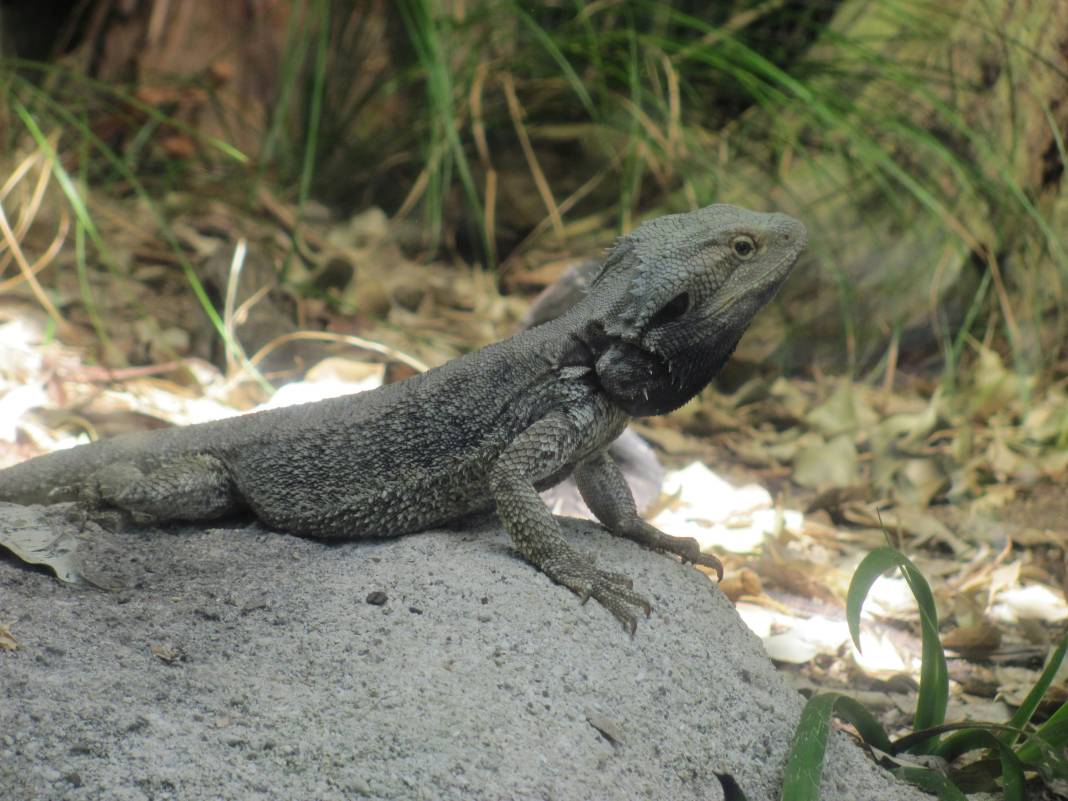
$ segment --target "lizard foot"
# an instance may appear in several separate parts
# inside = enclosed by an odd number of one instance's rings
[[[110,532],[118,532],[124,530],[129,520],[127,514],[121,510],[109,508],[99,503],[98,498],[82,488],[64,487],[59,491],[65,494],[56,493],[55,497],[73,497],[77,500],[65,501],[54,501],[62,511],[63,519],[75,527],[79,532],[86,533],[92,524]]]
[[[695,539],[688,537],[677,537],[666,534],[647,522],[638,518],[634,526],[623,531],[615,532],[657,551],[675,554],[687,562],[707,567],[715,571],[720,582],[723,577],[723,565],[716,556],[702,552],[699,544]]]
[[[576,553],[570,553],[566,557],[548,560],[540,567],[552,580],[570,589],[578,595],[584,604],[591,597],[613,614],[633,636],[636,629],[637,619],[632,607],[639,607],[648,618],[652,607],[646,597],[632,590],[632,581],[624,575],[601,570],[595,567],[590,560]]]

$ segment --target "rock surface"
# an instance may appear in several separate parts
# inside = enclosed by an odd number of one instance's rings
[[[564,527],[570,540],[597,553],[601,566],[629,574],[656,607],[631,639],[605,609],[580,601],[515,556],[496,524],[488,522],[467,529],[329,546],[251,527],[93,532],[81,548],[88,573],[120,590],[76,590],[9,558],[0,558],[0,624],[8,623],[20,648],[0,653],[0,799],[281,799],[616,799],[716,801],[733,780],[750,801],[778,801],[782,768],[802,702],[782,679],[714,584],[694,569],[577,522]],[[900,801],[928,798],[873,766],[858,747],[841,734],[832,741],[822,794],[829,801]]]

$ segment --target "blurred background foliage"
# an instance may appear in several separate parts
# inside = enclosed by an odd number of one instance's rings
[[[66,176],[83,269],[107,265],[109,240],[96,223],[97,204],[136,197],[195,286],[198,269],[165,234],[172,215],[218,197],[254,213],[264,186],[293,203],[298,221],[290,261],[300,259],[299,222],[314,205],[340,219],[379,206],[399,229],[408,254],[495,270],[507,292],[522,284],[515,277],[558,254],[590,255],[647,216],[723,201],[795,214],[810,226],[810,253],[764,326],[759,358],[797,371],[816,369],[876,379],[908,368],[954,384],[985,344],[1025,375],[1052,370],[1065,356],[1065,136],[1068,129],[1068,14],[1047,0],[723,0],[716,2],[441,0],[305,0],[219,3],[208,0],[85,0],[75,4],[41,0],[3,5],[0,134],[8,175],[29,146],[41,149]]]

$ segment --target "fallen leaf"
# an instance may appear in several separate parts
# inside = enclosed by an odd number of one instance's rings
[[[778,402],[789,416],[799,420],[803,419],[810,406],[809,400],[797,387],[794,383],[780,377],[774,381],[769,389],[769,395]]]
[[[183,650],[179,647],[167,644],[152,644],[149,649],[152,654],[165,663],[172,664],[185,661],[186,655]]]
[[[768,533],[775,534],[783,529],[800,530],[804,523],[803,515],[795,510],[775,508],[770,493],[754,483],[737,488],[712,472],[703,463],[695,462],[680,470],[667,472],[661,490],[673,499],[649,521],[661,529],[679,536],[693,537],[705,551],[715,546],[739,553],[756,551]]]
[[[586,710],[586,721],[611,743],[616,744],[623,744],[624,741],[622,729],[616,721],[604,715],[592,710]]]
[[[1021,398],[1027,397],[1032,393],[1035,381],[1034,376],[1024,376],[1015,371],[1006,369],[1002,359],[998,353],[986,347],[979,347],[977,363],[972,371],[973,385],[968,396],[970,403],[970,416],[984,418],[1015,405]]]
[[[1014,452],[1000,435],[992,440],[986,450],[985,455],[989,468],[1000,481],[1004,481],[1011,475],[1016,472],[1022,460],[1021,456]]]
[[[809,661],[818,654],[835,654],[849,639],[848,629],[844,620],[832,620],[818,615],[806,618],[780,619],[781,624],[788,627],[762,639],[767,655],[775,661],[792,664],[801,664]]]
[[[936,497],[943,493],[949,486],[949,479],[934,459],[913,458],[905,461],[895,480],[895,496],[899,501],[919,507],[926,507]]]
[[[814,488],[822,488],[830,486],[845,487],[859,483],[860,476],[858,454],[851,436],[843,434],[827,442],[806,447],[799,451],[794,462],[794,481],[803,486]]]
[[[1063,445],[1064,432],[1068,430],[1068,399],[1063,392],[1050,388],[1044,399],[1034,404],[1026,412],[1021,422],[1021,427],[1030,441]]]
[[[942,646],[956,651],[962,656],[969,659],[983,659],[988,657],[1000,647],[1002,638],[1000,629],[988,621],[982,621],[971,625],[959,627],[944,633],[941,638]]]
[[[822,509],[833,515],[839,514],[842,507],[850,503],[869,501],[871,496],[870,489],[866,484],[842,487],[832,487],[816,495],[808,504],[804,512],[809,514]]]
[[[1062,621],[1068,618],[1068,607],[1063,596],[1042,585],[1029,585],[1029,586],[1005,590],[997,596],[997,601],[991,609],[991,617],[1005,623],[1013,623],[1024,619],[1040,620],[1050,623]]]
[[[750,597],[759,595],[764,591],[759,575],[751,569],[745,568],[731,573],[719,584],[720,591],[724,593],[731,602],[735,603],[744,596]]]
[[[19,645],[11,631],[11,624],[7,623],[0,623],[0,649],[4,650],[13,651],[18,649]]]
[[[854,388],[852,381],[847,379],[838,382],[831,396],[822,404],[813,408],[803,419],[812,428],[828,438],[855,431],[859,428],[873,425],[879,418]]]
[[[61,581],[74,585],[93,584],[82,572],[77,553],[78,540],[72,533],[63,530],[56,525],[54,516],[41,507],[0,503],[0,547],[5,548],[26,563],[42,565],[52,570]]]
[[[644,438],[651,442],[666,454],[674,456],[690,456],[706,454],[709,450],[707,443],[700,439],[688,435],[673,428],[658,426],[643,425],[635,426],[635,430]]]
[[[973,549],[941,521],[925,510],[926,507],[899,505],[880,513],[885,526],[892,530],[901,530],[912,538],[909,547],[913,549],[933,543],[945,545],[957,556],[966,554]]]

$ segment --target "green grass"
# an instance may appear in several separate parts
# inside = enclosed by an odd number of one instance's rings
[[[890,329],[915,323],[916,300],[923,298],[941,261],[966,309],[939,332],[950,379],[965,355],[965,339],[992,325],[1023,370],[1041,366],[1041,349],[1019,323],[1034,311],[1060,313],[1060,293],[1042,291],[1043,282],[1015,286],[1001,259],[1027,238],[1035,266],[1063,278],[1068,266],[1055,229],[1017,168],[1023,132],[1031,123],[1007,89],[990,90],[952,73],[946,43],[983,35],[1006,60],[1003,69],[1037,71],[1051,88],[1064,76],[1019,38],[1023,26],[998,28],[990,20],[955,18],[935,3],[907,0],[879,3],[849,21],[843,15],[805,34],[806,43],[787,58],[757,51],[748,44],[761,30],[761,16],[710,21],[661,3],[524,5],[504,1],[475,4],[462,20],[450,19],[432,3],[407,3],[404,19],[425,70],[424,165],[434,175],[423,198],[423,220],[437,233],[450,202],[462,197],[470,220],[484,219],[479,181],[472,178],[469,97],[479,62],[492,74],[515,75],[529,133],[548,148],[570,147],[581,154],[575,172],[550,177],[553,197],[567,197],[574,185],[608,167],[613,175],[572,212],[578,217],[608,203],[615,207],[622,228],[633,224],[637,214],[730,198],[760,206],[789,204],[818,231],[812,248],[837,290],[840,332],[853,367],[867,362],[886,337],[866,331],[872,305]],[[516,147],[499,102],[484,99],[485,120],[499,153]],[[914,237],[922,256],[893,250],[902,232]],[[856,262],[887,249],[875,276]],[[1009,118],[1008,130],[988,130],[984,113]],[[557,135],[566,125],[574,134],[569,142]],[[460,197],[450,192],[456,181],[464,188]],[[444,30],[452,47],[437,44]]]
[[[8,102],[24,130],[45,156],[46,166],[54,175],[65,199],[75,218],[75,253],[82,303],[104,350],[111,361],[122,360],[123,355],[109,351],[109,336],[100,309],[100,302],[92,293],[88,276],[88,243],[93,245],[93,265],[114,272],[118,269],[109,247],[94,219],[89,199],[89,166],[101,162],[111,168],[112,173],[98,172],[98,179],[105,187],[119,181],[143,202],[158,226],[159,235],[177,259],[194,294],[231,354],[238,354],[240,349],[212,304],[187,255],[179,243],[160,204],[123,157],[117,153],[96,135],[83,114],[58,102],[54,96],[39,89],[31,82],[16,78],[9,82]],[[63,164],[57,148],[46,135],[40,121],[44,117],[51,126],[59,126],[67,138],[66,146],[77,148],[80,166],[79,180],[75,181]],[[219,149],[227,157],[243,161],[243,157],[226,144],[220,143]],[[267,390],[271,389],[257,371],[251,370],[251,375]],[[142,308],[141,313],[147,315],[149,310]],[[247,363],[240,353],[240,360]]]
[[[178,130],[198,140],[205,160],[247,184],[250,199],[261,184],[288,194],[301,210],[313,195],[346,210],[376,204],[417,221],[427,255],[449,250],[491,267],[543,232],[583,249],[571,231],[607,220],[624,231],[645,215],[721,201],[792,211],[812,230],[809,263],[790,287],[806,298],[792,314],[796,343],[818,341],[835,368],[869,376],[889,368],[882,349],[918,331],[951,385],[970,362],[968,342],[991,335],[1022,373],[1043,369],[1056,357],[1068,261],[1052,211],[1059,187],[1036,185],[1036,164],[1062,170],[1066,155],[1056,103],[1068,80],[1044,41],[1042,8],[999,17],[1002,3],[959,3],[956,12],[933,0],[897,0],[797,6],[776,2],[701,5],[689,2],[562,3],[485,0],[452,8],[435,0],[406,0],[376,13],[374,4],[305,0],[289,18],[272,102],[249,171],[245,155],[225,140],[209,139],[136,97],[133,87],[110,86],[56,66],[8,61],[4,92],[20,97],[30,112],[70,131],[64,143],[83,140],[91,114],[102,111],[127,120],[131,129],[115,159],[94,160],[84,179],[96,189],[137,184],[154,197],[196,176],[197,164],[168,163],[151,149],[160,130]],[[70,122],[56,108],[83,108]],[[807,353],[779,355],[804,364]]]
[[[1063,750],[1068,740],[1068,703],[1063,704],[1044,722],[1036,727],[1031,721],[1068,654],[1068,636],[1063,637],[1051,654],[1041,675],[1006,725],[974,721],[945,724],[949,687],[946,658],[940,640],[936,604],[928,583],[912,562],[897,550],[886,547],[871,551],[856,569],[847,594],[847,618],[853,643],[860,649],[860,615],[871,585],[887,570],[900,570],[917,601],[922,639],[920,682],[912,733],[891,741],[876,718],[859,702],[839,693],[818,694],[808,701],[797,726],[785,773],[781,797],[786,801],[802,801],[820,798],[820,788],[831,715],[835,715],[852,724],[864,742],[883,753],[897,757],[895,774],[949,801],[963,801],[968,785],[998,794],[1007,801],[1022,801],[1026,796],[1026,772],[1051,785],[1068,776]],[[906,755],[934,755],[945,762],[941,771]],[[955,766],[955,761],[968,754],[979,756],[966,769]]]

